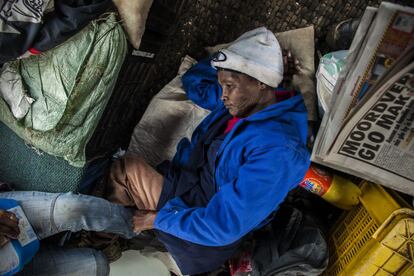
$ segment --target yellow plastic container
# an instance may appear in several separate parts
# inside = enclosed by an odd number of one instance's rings
[[[330,262],[324,275],[402,275],[406,276],[414,274],[414,211],[404,201],[395,194],[393,196],[380,186],[372,183],[364,182],[361,187],[360,204],[356,206],[350,211],[343,214],[331,231],[330,240]]]
[[[349,180],[341,177],[335,174],[328,190],[322,197],[324,199],[332,204],[337,207],[346,210],[350,210],[351,208],[359,203],[358,197],[360,196],[361,192],[359,188],[353,183]]]

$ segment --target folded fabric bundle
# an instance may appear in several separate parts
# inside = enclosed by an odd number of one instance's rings
[[[0,96],[6,101],[10,108],[15,118],[20,119],[26,115],[29,110],[34,99],[27,95],[24,87],[22,78],[14,64],[5,64],[0,71]]]
[[[75,166],[83,166],[85,162],[85,148],[96,127],[110,97],[127,50],[125,34],[112,12],[104,18],[92,22],[80,32],[61,45],[40,55],[12,62],[6,65],[15,68],[23,83],[24,88],[29,96],[35,100],[24,117],[19,121],[14,117],[8,104],[0,97],[0,120],[4,123],[29,144],[52,155],[64,158],[71,164]],[[8,91],[15,95],[25,91]]]

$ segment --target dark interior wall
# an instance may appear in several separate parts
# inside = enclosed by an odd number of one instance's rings
[[[220,43],[232,41],[244,32],[259,26],[265,26],[275,32],[284,31],[314,25],[316,47],[323,53],[328,50],[324,43],[325,36],[330,27],[334,26],[339,22],[348,18],[361,16],[366,6],[378,6],[381,1],[377,0],[282,0],[217,0],[155,0],[147,22],[152,29],[155,22],[164,20],[168,23],[160,26],[165,30],[153,29],[148,31],[153,40],[157,40],[157,32],[160,44],[155,60],[142,62],[129,55],[126,59],[111,100],[99,125],[87,148],[87,155],[91,158],[116,149],[121,146],[126,148],[134,127],[144,112],[151,98],[167,83],[175,76],[182,57],[187,54],[200,59],[204,54],[203,47]],[[414,5],[413,0],[389,1],[405,4]],[[165,12],[156,13],[163,8]]]

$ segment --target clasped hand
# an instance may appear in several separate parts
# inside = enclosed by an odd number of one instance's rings
[[[140,232],[145,230],[149,230],[154,228],[154,222],[157,214],[158,213],[154,211],[138,210],[139,211],[135,211],[133,218],[133,228],[134,232]]]

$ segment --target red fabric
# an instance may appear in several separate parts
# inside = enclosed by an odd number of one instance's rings
[[[241,118],[235,117],[232,118],[227,121],[227,126],[224,132],[224,134],[226,134],[231,131],[234,126],[240,119]]]
[[[37,55],[41,53],[42,52],[34,48],[29,48],[31,49],[28,49],[29,52],[34,55]]]
[[[246,275],[251,275],[251,273],[253,269],[253,265],[252,254],[251,249],[244,251],[238,257],[230,259],[229,262],[230,274],[231,276]]]
[[[295,90],[288,90],[280,89],[276,89],[275,92],[276,98],[278,103],[279,102],[280,102],[295,96],[296,94]]]

